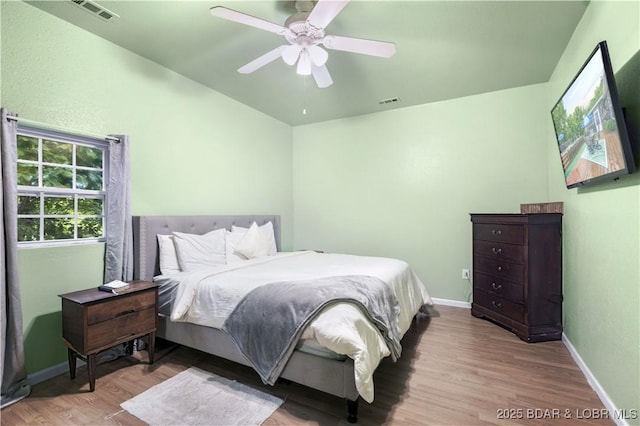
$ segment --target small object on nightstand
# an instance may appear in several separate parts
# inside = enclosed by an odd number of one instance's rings
[[[99,290],[116,294],[118,294],[117,291],[118,290],[126,288],[129,284],[125,282],[119,280],[115,280],[98,287]]]
[[[98,353],[115,346],[143,336],[149,335],[148,349],[149,363],[153,363],[155,344],[155,335],[157,327],[157,302],[158,284],[145,281],[133,281],[118,288],[127,292],[116,294],[95,288],[60,295],[62,302],[63,341],[68,349],[68,361],[71,380],[75,378],[76,368],[76,358],[86,359],[91,392],[95,390],[95,373]]]

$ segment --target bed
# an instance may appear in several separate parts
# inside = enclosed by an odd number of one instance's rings
[[[310,279],[333,274],[344,276],[352,272],[380,277],[397,291],[409,279],[412,290],[399,298],[402,313],[398,321],[401,326],[400,339],[417,312],[431,301],[422,283],[406,264],[399,260],[319,253],[311,251],[280,253],[280,217],[276,215],[230,215],[226,216],[136,216],[133,221],[135,262],[134,267],[134,278],[160,283],[158,334],[161,338],[255,368],[228,332],[221,330],[225,316],[229,314],[221,304],[203,309],[201,300],[205,300],[210,287],[233,289],[233,294],[224,296],[230,300],[243,300],[243,293],[235,295],[235,288],[243,288],[247,279],[269,283],[282,281],[286,277]],[[331,322],[337,314],[358,315],[362,313],[352,304],[338,303],[324,309],[306,329],[278,377],[347,399],[347,421],[357,422],[358,400],[362,397],[370,403],[373,399],[373,372],[380,359],[392,352],[381,340],[380,333],[361,332],[366,336],[352,336],[361,347],[353,354],[345,355],[352,342],[347,340],[336,343]],[[185,272],[170,275],[161,273],[158,235],[202,235],[218,229],[228,230],[262,228],[273,228],[273,249],[269,256],[258,256],[242,262],[235,261],[229,265],[221,265],[212,270]],[[401,272],[387,272],[371,262],[381,260]]]

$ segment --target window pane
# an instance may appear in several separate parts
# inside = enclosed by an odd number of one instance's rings
[[[43,186],[47,187],[66,188],[72,188],[73,179],[72,178],[72,169],[68,168],[49,166],[43,165]]]
[[[73,239],[74,233],[73,219],[61,218],[44,218],[44,240],[69,239]]]
[[[102,218],[85,218],[79,220],[78,225],[78,238],[98,238],[103,236]]]
[[[84,170],[80,170],[79,168],[76,172],[76,189],[93,190],[102,190],[102,171]]]
[[[39,241],[39,228],[40,220],[36,218],[18,218],[18,241]]]
[[[38,159],[38,139],[36,138],[26,136],[18,135],[17,138],[17,151],[18,159],[37,161]]]
[[[18,208],[17,213],[20,215],[40,215],[40,198],[36,196],[24,195],[18,195]]]
[[[73,145],[69,143],[59,142],[47,140],[43,140],[43,162],[71,165],[72,163],[72,149]]]
[[[69,215],[73,216],[74,212],[74,202],[73,197],[45,197],[44,202],[44,215]]]
[[[17,163],[17,171],[18,185],[33,186],[38,186],[38,166],[34,164]]]
[[[102,155],[102,149],[78,145],[76,148],[76,165],[79,166],[97,168],[103,168]]]
[[[82,216],[89,215],[102,215],[103,211],[103,203],[102,199],[90,198],[78,198],[78,215]]]

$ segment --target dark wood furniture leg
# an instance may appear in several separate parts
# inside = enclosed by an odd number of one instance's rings
[[[76,353],[72,349],[68,348],[68,361],[70,377],[72,380],[75,379],[76,373]]]
[[[154,360],[155,346],[155,337],[156,333],[152,331],[149,335],[148,342],[148,350],[149,364],[153,364]]]
[[[95,389],[95,383],[96,375],[95,377],[97,363],[96,354],[92,354],[87,356],[87,361],[88,373],[90,388],[90,392],[93,392]]]
[[[348,412],[347,417],[347,421],[350,423],[357,423],[357,416],[359,399],[353,400],[351,400],[347,399],[347,410]]]

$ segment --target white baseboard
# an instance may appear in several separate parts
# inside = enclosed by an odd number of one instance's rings
[[[585,376],[590,385],[609,412],[610,419],[614,421],[619,426],[629,426],[629,423],[624,419],[620,419],[614,414],[622,412],[615,405],[586,364],[582,359],[577,351],[565,334],[563,332],[562,337],[562,341],[576,363]]]
[[[456,307],[470,309],[471,307],[471,303],[448,299],[432,298],[432,300],[436,305],[440,305]]]

